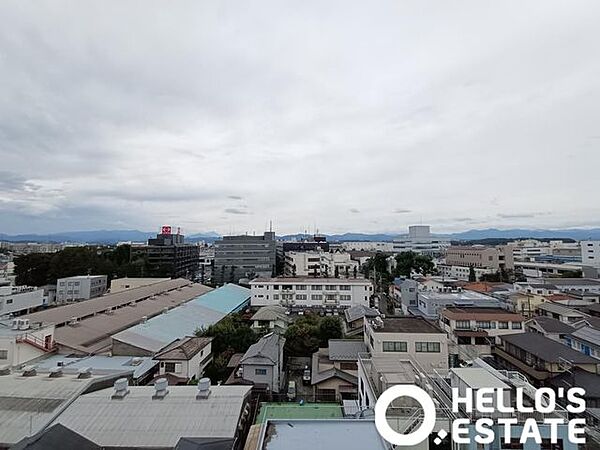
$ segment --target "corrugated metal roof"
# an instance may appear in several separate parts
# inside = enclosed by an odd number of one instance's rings
[[[112,339],[152,352],[157,352],[176,339],[191,335],[199,328],[205,328],[219,321],[228,314],[237,310],[246,304],[250,296],[250,290],[234,285],[229,284],[196,298],[166,313],[113,335]],[[207,294],[211,297],[206,299]]]
[[[122,399],[111,400],[112,388],[102,390],[81,396],[68,407],[57,419],[54,423],[59,423],[102,446],[137,447],[174,447],[181,437],[193,438],[208,437],[231,438],[236,435],[236,429],[245,398],[250,391],[251,386],[212,386],[210,396],[206,399],[196,400],[197,386],[168,386],[169,393],[161,400],[152,400],[155,391],[153,386],[129,387],[130,393]]]
[[[116,373],[121,373],[125,371],[133,371],[133,377],[137,379],[148,373],[151,369],[157,365],[159,361],[155,361],[150,357],[113,356],[98,355],[78,357],[70,357],[66,355],[54,355],[35,363],[36,369],[40,372],[48,372],[51,368],[58,367],[61,362],[64,374],[77,374],[79,369],[89,367],[94,374],[98,375]]]
[[[580,340],[582,340],[596,346],[600,346],[600,330],[589,326],[585,326],[573,332],[572,336]]]

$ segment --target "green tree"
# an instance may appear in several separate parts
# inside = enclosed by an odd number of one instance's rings
[[[318,326],[318,330],[319,336],[320,346],[324,347],[328,345],[329,339],[338,339],[342,338],[342,330],[341,323],[339,317],[332,316],[328,316],[321,319]]]
[[[471,265],[469,268],[469,276],[468,281],[471,282],[476,282],[477,280],[476,273],[474,267]]]
[[[48,283],[48,273],[52,256],[51,254],[33,253],[31,254],[17,256],[14,260],[14,272],[16,276],[16,285],[42,286]]]
[[[285,336],[286,340],[285,345],[285,349],[288,356],[310,356],[318,350],[320,342],[319,321],[318,316],[304,316],[299,318],[286,329]]]
[[[396,267],[393,275],[399,276],[410,277],[413,271],[425,275],[433,272],[435,267],[432,258],[426,255],[421,255],[411,251],[407,252],[402,252],[396,256]]]

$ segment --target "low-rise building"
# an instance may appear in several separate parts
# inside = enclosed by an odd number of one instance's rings
[[[533,380],[537,384],[543,384],[545,380],[574,367],[578,367],[592,373],[597,373],[600,366],[600,361],[537,333],[526,332],[517,334],[499,336],[501,344],[494,347],[493,352],[498,363],[505,367],[518,370]]]
[[[251,383],[259,388],[268,388],[269,392],[278,393],[281,391],[283,379],[283,367],[284,363],[283,354],[283,350],[285,342],[285,338],[277,333],[269,333],[261,338],[258,342],[250,346],[241,358],[239,362],[240,374],[242,379]]]
[[[476,307],[500,307],[500,300],[486,295],[471,291],[463,291],[461,292],[449,292],[445,293],[435,292],[418,292],[417,303],[417,308],[409,308],[408,312],[415,315],[421,315],[425,317],[437,320],[441,311],[445,308],[451,306]]]
[[[17,315],[26,314],[35,309],[44,305],[44,290],[39,288],[24,286],[0,286],[0,316]]]
[[[372,319],[380,316],[379,310],[362,305],[358,305],[347,309],[344,312],[343,333],[347,336],[354,336],[362,334],[364,330],[365,319]]]
[[[565,344],[573,349],[586,355],[591,356],[597,359],[600,359],[600,329],[585,323],[575,325],[577,328],[567,336],[564,339]]]
[[[588,317],[588,314],[576,310],[562,305],[561,303],[549,302],[540,303],[537,307],[537,311],[538,315],[554,318],[568,324],[572,324]]]
[[[340,244],[342,248],[347,251],[356,251],[379,252],[392,253],[394,250],[394,242],[372,241],[347,241]]]
[[[534,316],[525,323],[525,328],[527,332],[533,332],[538,333],[548,338],[556,341],[560,343],[565,343],[565,338],[575,330],[573,326],[560,320],[547,316]]]
[[[56,350],[54,339],[54,325],[49,323],[33,322],[27,319],[19,317],[11,320],[0,320],[0,366],[19,366],[30,362]]]
[[[309,276],[320,277],[342,277],[349,278],[353,276],[355,271],[359,269],[359,263],[351,258],[350,253],[336,251],[332,252],[314,251],[309,252],[289,252],[285,253],[285,257],[284,272],[286,276],[292,276],[305,277]]]
[[[294,308],[318,308],[343,309],[359,305],[368,306],[370,297],[373,293],[373,286],[370,280],[349,278],[322,278],[300,277],[281,277],[277,278],[260,278],[250,281],[251,293],[251,306],[255,307],[271,305],[279,305]]]
[[[252,324],[251,326],[254,330],[259,331],[265,330],[278,332],[283,334],[291,322],[291,318],[288,311],[285,307],[274,305],[260,307],[257,312],[251,317]]]
[[[395,317],[382,318],[378,317],[371,320],[365,319],[365,326],[364,341],[371,355],[382,354],[396,355],[400,357],[418,360],[420,365],[429,373],[436,370],[441,372],[447,371],[449,364],[448,335],[433,322],[421,317]]]
[[[449,266],[459,266],[468,268],[491,269],[495,271],[504,270],[511,270],[514,268],[513,251],[513,246],[502,246],[492,247],[480,245],[475,245],[471,246],[451,246],[446,249],[445,256],[445,264]]]
[[[98,297],[106,293],[107,289],[107,275],[87,275],[83,276],[76,276],[57,279],[56,302],[60,304],[80,301]]]
[[[205,368],[212,360],[212,351],[211,346],[212,338],[204,337],[187,336],[176,340],[155,355],[153,359],[159,362],[159,366],[158,377],[167,377],[169,384],[186,384],[191,380],[198,380],[202,378]]]
[[[357,369],[358,354],[367,352],[367,347],[363,341],[354,339],[333,339],[328,341],[328,348],[321,348],[312,355],[311,382],[313,388],[314,398],[318,401],[340,402],[340,400],[357,398]]]

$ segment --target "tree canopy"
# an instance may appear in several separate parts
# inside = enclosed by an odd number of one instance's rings
[[[309,356],[318,351],[319,347],[326,347],[329,339],[338,339],[342,337],[342,332],[341,323],[338,317],[333,316],[321,317],[314,315],[308,315],[299,318],[287,328],[285,335],[286,341],[285,345],[286,353],[290,356]]]

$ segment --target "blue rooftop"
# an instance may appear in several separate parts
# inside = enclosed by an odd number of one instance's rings
[[[192,335],[198,328],[205,328],[216,323],[229,314],[243,309],[248,303],[250,296],[250,290],[233,284],[229,284],[209,292],[153,318],[144,323],[133,326],[112,336],[116,340],[154,353],[157,352],[176,339]]]

